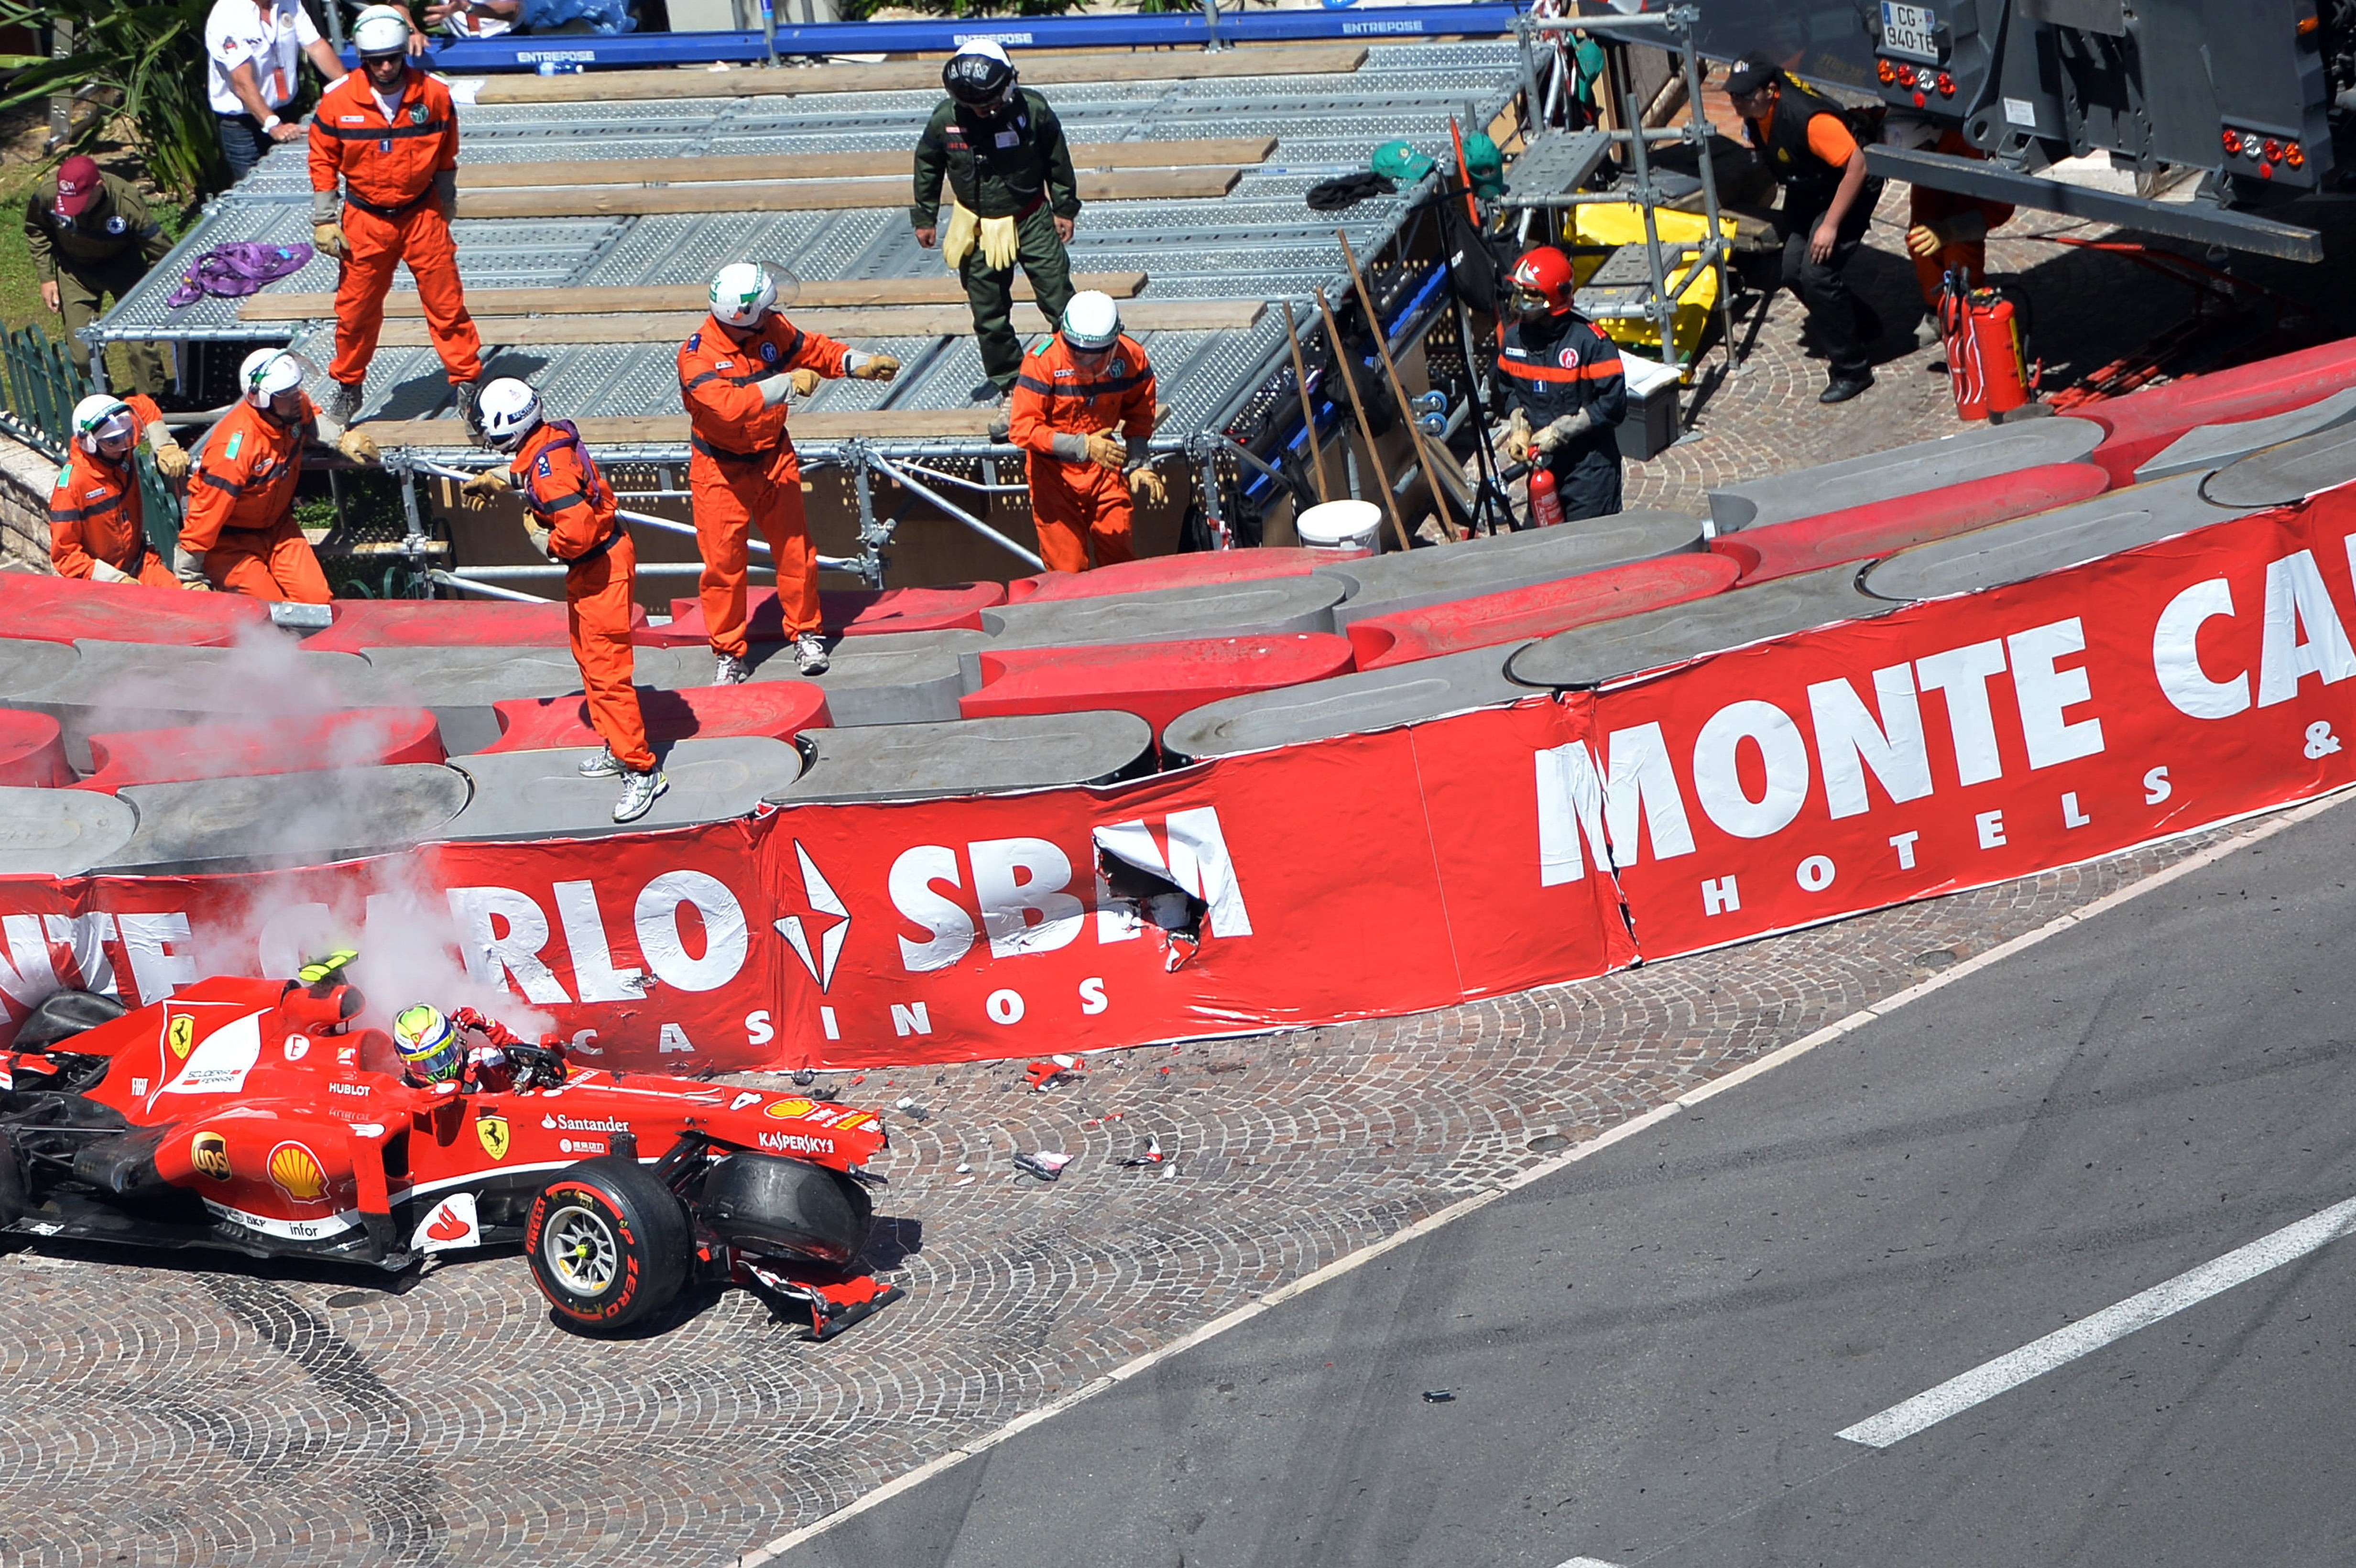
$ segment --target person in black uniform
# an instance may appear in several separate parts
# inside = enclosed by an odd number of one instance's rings
[[[974,389],[974,400],[1002,403],[1014,388],[1024,353],[1011,320],[1014,268],[1019,265],[1031,281],[1035,304],[1050,324],[1059,322],[1073,295],[1067,247],[1081,208],[1071,155],[1060,121],[1042,95],[1020,87],[1015,69],[998,43],[980,38],[964,43],[943,67],[947,94],[931,116],[915,154],[912,221],[918,244],[928,249],[939,242],[948,264],[961,277],[972,312],[980,359],[989,380]],[[954,208],[946,235],[938,231],[940,188],[947,179]]]
[[[1549,245],[1526,251],[1512,271],[1515,320],[1506,328],[1497,365],[1509,422],[1504,441],[1509,459],[1544,464],[1553,475],[1565,522],[1614,515],[1622,508],[1622,465],[1617,430],[1626,416],[1625,380],[1617,344],[1573,307],[1576,279],[1569,257]]]
[[[1780,224],[1784,239],[1781,283],[1803,299],[1814,336],[1830,362],[1829,379],[1818,400],[1826,404],[1843,402],[1866,389],[1873,381],[1868,350],[1882,330],[1879,317],[1849,290],[1841,272],[1860,245],[1884,182],[1867,174],[1865,156],[1841,109],[1791,80],[1772,59],[1754,51],[1737,60],[1727,80],[1727,92],[1746,123],[1748,137],[1783,189]]]

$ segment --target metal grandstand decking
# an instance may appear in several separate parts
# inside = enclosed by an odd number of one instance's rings
[[[1517,46],[1505,41],[1373,45],[1354,72],[1063,84],[1046,89],[1075,144],[1275,136],[1276,149],[1220,198],[1090,202],[1071,247],[1075,272],[1144,271],[1143,302],[1289,299],[1307,313],[1312,287],[1334,295],[1344,278],[1333,229],[1345,226],[1360,256],[1378,256],[1396,237],[1418,191],[1366,201],[1339,215],[1311,211],[1301,197],[1317,180],[1362,168],[1373,145],[1403,135],[1436,152],[1447,145],[1449,119],[1485,126],[1526,79]],[[530,219],[459,219],[455,227],[468,289],[701,285],[722,262],[749,257],[786,263],[805,282],[946,277],[938,255],[916,245],[898,190],[874,209]],[[774,155],[786,179],[798,155],[910,151],[936,91],[833,91],[804,96],[717,96],[660,101],[481,104],[461,109],[465,164]],[[333,348],[332,322],[268,325],[239,319],[238,302],[208,298],[176,311],[164,299],[187,262],[220,243],[308,239],[308,182],[299,141],[269,155],[249,177],[214,202],[165,262],[91,331],[93,339],[284,340],[323,365]],[[1223,425],[1284,357],[1282,315],[1271,308],[1247,329],[1142,332],[1168,411],[1156,448],[1183,451],[1198,432]],[[504,347],[486,333],[487,373],[528,376],[554,409],[573,416],[677,416],[673,345],[640,342]],[[805,407],[809,414],[965,411],[981,368],[970,336],[852,336],[861,348],[896,355],[905,368],[894,383],[829,382]],[[385,347],[374,362],[364,419],[446,422],[451,439],[423,447],[452,456],[466,451],[432,349]],[[813,463],[841,459],[845,444],[937,456],[980,456],[992,450],[982,434],[897,439],[798,435]],[[269,293],[331,291],[337,267],[320,256]],[[606,448],[616,457],[682,462],[684,441]]]

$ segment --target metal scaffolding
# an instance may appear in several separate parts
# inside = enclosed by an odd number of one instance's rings
[[[1075,272],[1143,271],[1146,301],[1263,299],[1269,306],[1252,326],[1233,331],[1141,331],[1166,410],[1151,449],[1194,466],[1215,511],[1219,455],[1204,435],[1224,430],[1287,359],[1279,299],[1305,314],[1313,289],[1337,293],[1343,279],[1336,220],[1365,257],[1392,251],[1430,182],[1333,214],[1309,210],[1302,197],[1318,181],[1364,170],[1372,147],[1398,136],[1444,149],[1451,116],[1505,114],[1523,84],[1518,46],[1503,41],[1372,45],[1355,72],[1058,85],[1046,91],[1075,144],[1274,135],[1277,146],[1222,198],[1092,202],[1070,247]],[[470,288],[701,286],[727,260],[779,261],[807,283],[940,277],[939,253],[917,248],[903,208],[879,209],[456,220],[454,230]],[[466,164],[771,155],[787,178],[798,155],[910,150],[937,93],[878,91],[461,107]],[[300,146],[270,154],[233,189],[215,200],[162,264],[84,335],[91,342],[160,338],[180,344],[286,342],[321,367],[332,357],[333,324],[241,321],[238,301],[208,298],[175,310],[165,297],[198,255],[225,242],[308,239],[308,184]],[[897,515],[877,515],[879,483],[986,537],[1033,571],[1038,558],[989,524],[987,498],[1020,486],[992,485],[988,470],[1020,454],[980,435],[891,440],[879,435],[796,439],[807,471],[837,466],[849,475],[858,501],[861,551],[842,567],[880,586]],[[673,345],[630,343],[505,346],[486,342],[486,374],[528,378],[552,410],[567,417],[679,415]],[[870,336],[852,334],[856,347],[898,357],[904,369],[893,382],[829,381],[797,413],[964,410],[984,375],[970,336]],[[384,453],[386,469],[404,475],[482,465],[451,410],[445,375],[430,347],[380,350],[360,418],[446,424],[448,442]],[[680,468],[689,455],[683,440],[632,445],[600,443],[601,463]],[[336,283],[335,262],[320,256],[269,293],[328,293]]]

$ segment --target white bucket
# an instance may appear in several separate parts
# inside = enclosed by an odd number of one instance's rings
[[[1305,509],[1295,518],[1295,529],[1302,546],[1343,559],[1354,559],[1376,553],[1383,513],[1378,506],[1363,500],[1345,499],[1327,502]]]

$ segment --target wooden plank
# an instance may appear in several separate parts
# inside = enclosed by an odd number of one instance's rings
[[[861,434],[887,439],[925,439],[986,435],[994,409],[978,407],[948,411],[876,411],[854,413],[799,413],[790,417],[788,432],[803,441],[841,439]],[[682,414],[639,417],[588,417],[574,421],[584,440],[592,447],[655,444],[686,447],[690,422]],[[380,448],[466,446],[464,427],[454,419],[367,422],[354,428],[365,430]]]
[[[913,152],[880,151],[823,155],[746,155],[698,158],[664,157],[461,165],[456,172],[460,190],[541,187],[772,182],[783,178],[911,177]],[[1259,165],[1274,153],[1278,138],[1265,136],[1076,144],[1071,150],[1076,171]]]
[[[850,92],[939,91],[940,65],[934,60],[906,60],[879,64],[716,70],[605,70],[545,77],[518,74],[484,78],[474,101],[486,105],[761,96],[798,96]],[[1018,52],[1015,58],[1025,85],[1038,87],[1078,83],[1201,80],[1282,75],[1345,74],[1358,70],[1369,51],[1359,44],[1238,48],[1221,50]]]
[[[513,317],[475,316],[485,344],[520,347],[586,344],[658,344],[680,342],[703,322],[702,313]],[[898,337],[971,336],[973,330],[969,308],[962,304],[846,311],[796,311],[789,313],[797,326],[840,339],[863,341]],[[1123,325],[1132,332],[1244,330],[1254,325],[1267,307],[1262,301],[1136,301],[1122,311]],[[422,319],[386,321],[379,341],[384,347],[418,347],[431,345],[428,326]],[[1012,313],[1017,332],[1037,335],[1052,329],[1035,305],[1024,304]]]
[[[646,187],[592,187],[566,189],[488,190],[460,193],[455,215],[466,219],[535,219],[661,214],[853,210],[907,207],[912,191],[905,176],[889,179],[776,181],[753,185]],[[1224,197],[1240,181],[1239,167],[1221,167],[1091,172],[1076,176],[1082,201],[1205,199]]]
[[[469,309],[484,316],[552,315],[613,315],[701,311],[708,299],[706,284],[676,286],[482,289],[466,291]],[[802,283],[787,305],[789,311],[834,307],[856,308],[963,303],[963,284],[951,277],[877,280],[825,280]],[[240,304],[239,319],[252,322],[285,322],[331,318],[335,315],[332,292],[253,294]],[[1074,273],[1075,290],[1097,290],[1118,299],[1132,299],[1144,291],[1147,272]],[[414,291],[403,290],[388,294],[383,313],[387,320],[423,319],[423,304]],[[1029,277],[1017,272],[1013,290],[1018,300],[1033,297]]]

